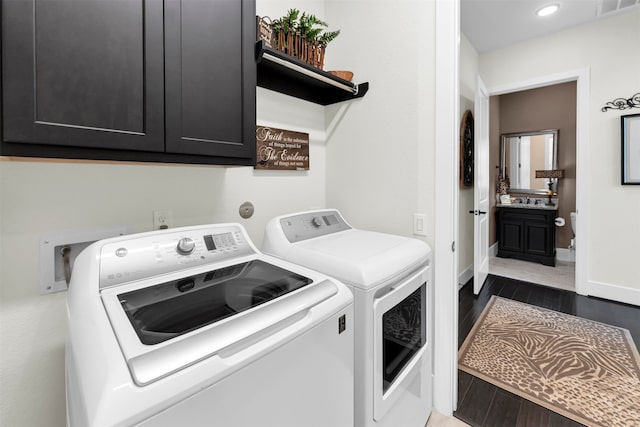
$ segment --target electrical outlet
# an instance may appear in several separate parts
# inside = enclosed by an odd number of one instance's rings
[[[157,210],[153,212],[153,229],[155,230],[164,229],[172,227],[173,223],[172,212],[171,210]]]

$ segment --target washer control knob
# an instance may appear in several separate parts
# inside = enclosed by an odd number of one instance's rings
[[[311,224],[318,228],[322,226],[323,223],[321,218],[319,217],[313,217],[311,222],[313,223]]]
[[[195,241],[188,237],[184,237],[186,238],[181,238],[178,242],[176,249],[179,254],[183,255],[187,255],[193,252],[195,248]]]

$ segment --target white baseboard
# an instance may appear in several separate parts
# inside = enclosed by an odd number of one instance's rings
[[[640,289],[636,289],[598,282],[592,281],[588,281],[588,295],[615,301],[633,305],[640,306]]]
[[[458,281],[459,289],[467,283],[473,276],[474,272],[473,268],[473,264],[471,264],[463,271],[458,275]]]
[[[497,256],[498,248],[498,244],[497,242],[495,243],[489,247],[489,257],[493,257]]]
[[[573,250],[565,248],[556,248],[556,258],[558,261],[575,262],[575,250]]]

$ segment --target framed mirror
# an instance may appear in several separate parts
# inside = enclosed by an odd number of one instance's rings
[[[622,185],[640,185],[640,114],[634,114],[621,116],[622,132]]]
[[[549,179],[543,178],[536,178],[536,170],[546,170],[557,169],[557,153],[558,129],[501,134],[500,172],[502,176],[508,176],[510,180],[510,192],[538,194],[546,194],[549,188],[548,183]],[[556,192],[557,178],[552,189]]]

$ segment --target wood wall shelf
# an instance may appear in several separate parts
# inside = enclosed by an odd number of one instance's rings
[[[363,97],[369,89],[369,82],[356,84],[337,77],[277,50],[269,47],[262,41],[258,41],[256,45],[257,75],[257,85],[278,92],[321,105],[328,105]]]

